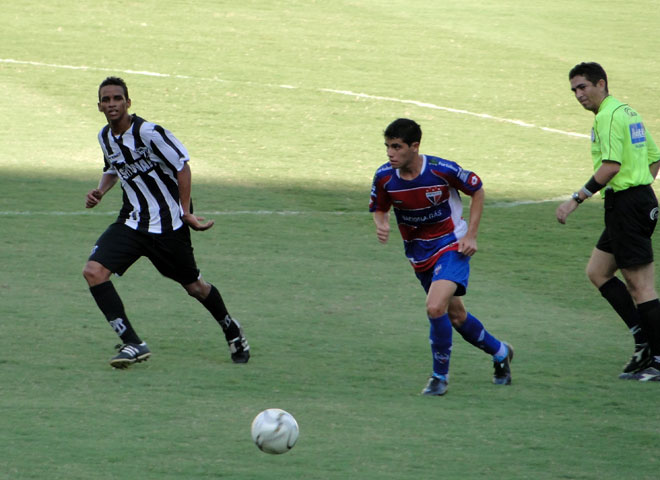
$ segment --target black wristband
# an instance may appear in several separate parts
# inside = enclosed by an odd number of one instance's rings
[[[596,181],[594,176],[593,175],[585,185],[584,188],[585,189],[593,195],[594,194],[605,187],[605,185],[601,184]]]

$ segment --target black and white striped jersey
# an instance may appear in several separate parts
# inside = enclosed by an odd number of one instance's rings
[[[151,233],[163,233],[176,230],[183,225],[181,218],[183,212],[180,204],[177,177],[177,172],[181,170],[189,159],[188,152],[184,146],[171,132],[156,124],[147,121],[133,113],[131,128],[115,138],[108,124],[101,130],[98,137],[104,156],[104,173],[119,175],[123,192],[123,205],[117,220],[136,230]]]

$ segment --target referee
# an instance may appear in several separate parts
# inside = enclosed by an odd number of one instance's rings
[[[122,341],[118,354],[109,361],[112,367],[123,368],[148,359],[151,354],[149,347],[136,333],[125,312],[123,304],[110,279],[112,273],[121,275],[142,256],[147,257],[161,274],[181,284],[190,296],[194,297],[211,313],[223,330],[233,363],[247,363],[250,356],[249,347],[239,323],[231,317],[217,288],[203,279],[196,265],[190,235],[190,228],[201,231],[211,228],[214,223],[192,214],[191,191],[191,175],[188,152],[181,142],[165,128],[128,113],[131,102],[126,84],[121,78],[108,77],[100,84],[98,92],[98,108],[106,117],[108,124],[99,132],[98,139],[103,153],[105,165],[98,187],[89,191],[86,197],[86,208],[94,208],[119,179],[123,193],[123,205],[117,219],[99,238],[83,270],[83,275],[99,308]]]
[[[598,64],[591,62],[577,64],[569,73],[571,88],[581,105],[595,114],[591,137],[591,150],[595,173],[585,185],[557,208],[556,215],[559,222],[564,224],[568,216],[584,201],[599,191],[603,197],[605,228],[592,253],[586,269],[588,277],[627,325],[634,337],[635,347],[633,355],[618,378],[645,381],[660,381],[660,302],[654,286],[654,262],[651,238],[658,219],[658,202],[651,186],[660,168],[660,152],[643,123],[641,116],[632,108],[609,95],[606,71]],[[617,270],[621,271],[625,284],[615,274]]]

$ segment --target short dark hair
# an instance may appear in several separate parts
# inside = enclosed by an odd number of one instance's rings
[[[595,62],[582,62],[571,69],[569,73],[569,80],[577,76],[584,76],[588,81],[594,85],[596,85],[601,78],[605,81],[605,91],[608,92],[608,85],[607,74],[601,65]]]
[[[422,135],[421,127],[414,121],[406,118],[399,118],[388,125],[384,132],[384,137],[392,139],[397,138],[401,138],[406,144],[411,145],[416,142],[420,142]]]
[[[100,93],[101,88],[110,85],[114,85],[122,87],[126,100],[129,100],[128,88],[125,82],[122,78],[112,76],[108,76],[99,86],[98,92],[99,100],[101,100]]]

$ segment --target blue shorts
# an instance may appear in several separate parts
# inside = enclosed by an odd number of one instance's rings
[[[462,296],[466,294],[470,270],[470,264],[469,266],[470,257],[453,250],[447,252],[440,256],[433,268],[420,272],[416,272],[416,275],[427,294],[433,281],[442,280],[448,280],[456,283],[457,289],[454,296]]]

